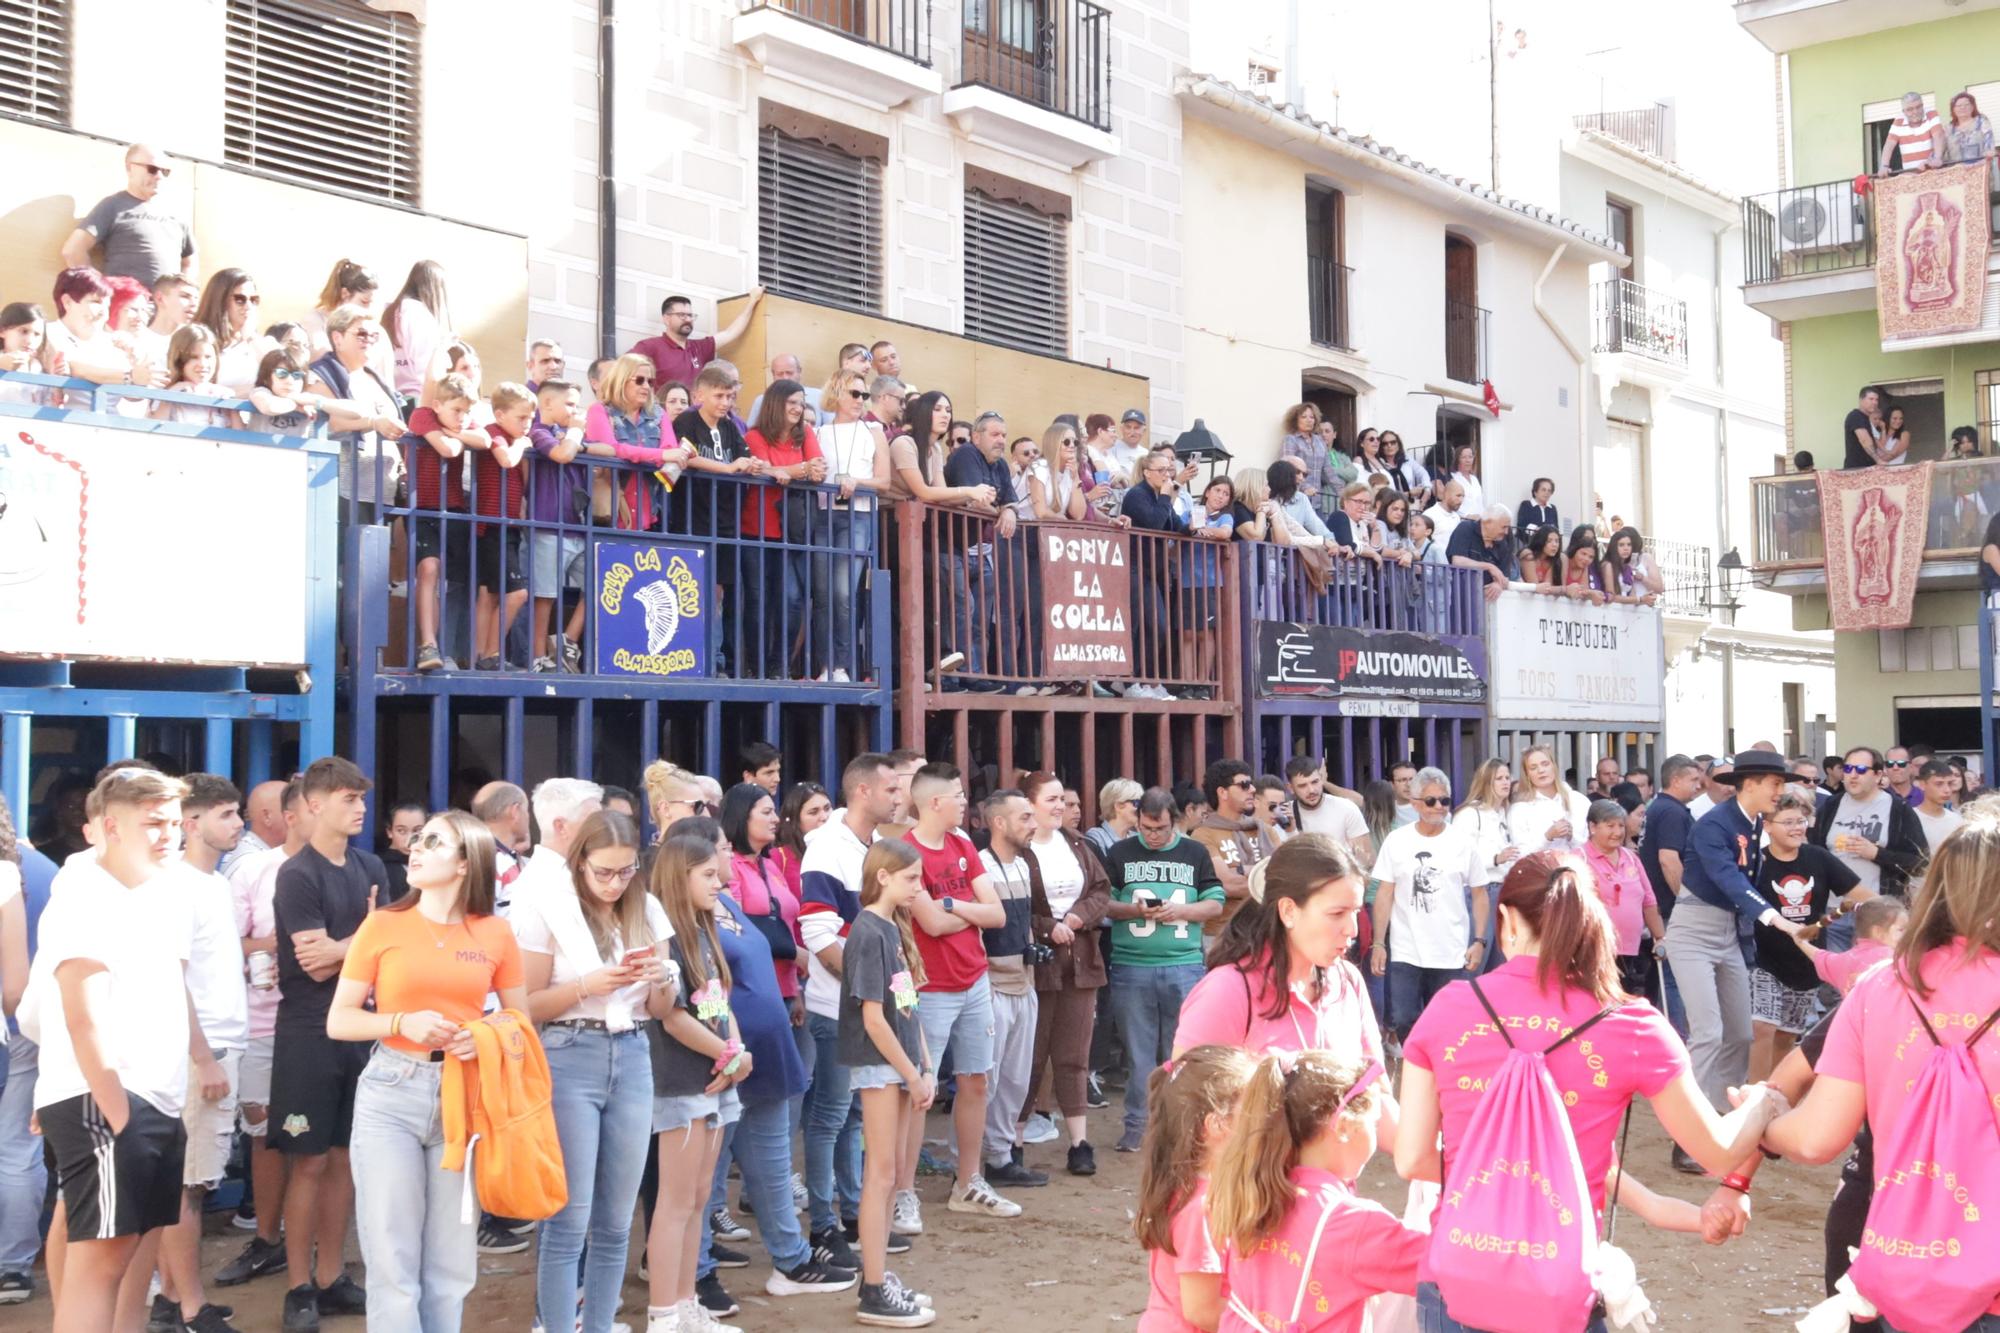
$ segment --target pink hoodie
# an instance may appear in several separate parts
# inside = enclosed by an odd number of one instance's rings
[[[1198,1327],[1186,1319],[1181,1303],[1179,1282],[1182,1274],[1207,1274],[1221,1277],[1224,1263],[1212,1240],[1206,1222],[1205,1207],[1208,1184],[1206,1177],[1199,1177],[1187,1198],[1177,1207],[1170,1229],[1175,1253],[1170,1255],[1160,1250],[1148,1251],[1149,1299],[1137,1325],[1137,1333],[1201,1333]]]
[[[1419,1261],[1430,1239],[1376,1204],[1355,1195],[1351,1185],[1329,1171],[1301,1166],[1289,1173],[1298,1197],[1273,1233],[1260,1240],[1248,1254],[1226,1253],[1227,1298],[1218,1333],[1360,1333],[1367,1324],[1367,1298],[1382,1291],[1415,1294]]]
[[[1813,958],[1814,969],[1821,981],[1836,988],[1842,995],[1846,995],[1861,976],[1878,963],[1890,956],[1891,951],[1888,945],[1880,941],[1862,938],[1855,940],[1851,949],[1841,953],[1821,952]]]

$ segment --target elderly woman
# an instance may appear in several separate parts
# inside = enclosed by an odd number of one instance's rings
[[[368,364],[372,349],[385,338],[379,323],[366,310],[342,305],[325,321],[333,349],[312,363],[308,391],[340,401],[327,404],[329,428],[343,444],[340,460],[340,493],[343,500],[358,501],[366,510],[362,521],[372,521],[372,508],[394,496],[403,463],[395,445],[406,429],[398,402],[388,382]],[[204,315],[212,309],[212,298],[231,270],[225,270],[213,277],[202,304]],[[253,383],[261,357],[251,365],[249,383]]]
[[[1318,433],[1320,421],[1317,407],[1309,402],[1300,402],[1285,413],[1285,435],[1281,443],[1280,456],[1295,462],[1300,470],[1300,491],[1323,516],[1333,511],[1342,482],[1332,460],[1337,454]]]
[[[46,326],[46,348],[41,359],[51,373],[101,384],[144,384],[156,387],[165,383],[165,367],[144,364],[111,336],[107,323],[112,292],[108,283],[95,269],[82,267],[63,270],[56,278],[52,294],[57,318]],[[142,402],[138,404],[142,413],[146,405]]]

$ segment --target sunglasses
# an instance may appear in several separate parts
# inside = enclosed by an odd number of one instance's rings
[[[610,868],[586,863],[591,876],[597,882],[607,884],[615,882],[629,882],[637,873],[637,864],[615,868]]]
[[[709,802],[703,799],[695,799],[686,801],[670,802],[668,804],[681,804],[687,806],[692,816],[698,817],[707,815],[711,808]]]
[[[150,164],[144,164],[144,169],[152,176],[163,179],[171,176],[173,168]]]
[[[273,380],[287,379],[303,383],[306,377],[304,372],[288,368],[279,368],[272,372]]]
[[[448,850],[456,852],[460,850],[458,844],[436,831],[429,831],[420,835],[415,841],[415,846],[428,851]]]
[[[1910,760],[1897,761],[1893,760],[1885,761],[1885,767],[1889,769],[1904,769],[1910,766]]]
[[[1230,784],[1232,788],[1254,790],[1255,786],[1254,781],[1248,778],[1239,778]]]
[[[256,294],[247,294],[238,292],[231,295],[230,299],[232,303],[238,306],[252,306],[261,304],[261,297]]]
[[[1872,765],[1857,766],[1849,764],[1842,764],[1842,770],[1845,774],[1852,775],[1866,774],[1875,770]]]
[[[1416,803],[1432,808],[1444,807],[1449,805],[1449,797],[1420,797],[1416,799]]]
[[[637,385],[650,387],[656,382],[654,377],[638,376],[636,375],[631,377],[629,382]]]
[[[869,399],[870,395],[864,391],[851,389],[847,391],[847,395],[851,400],[858,401],[865,401]]]

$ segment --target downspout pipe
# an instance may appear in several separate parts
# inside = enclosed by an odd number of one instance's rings
[[[599,0],[598,87],[597,103],[598,245],[598,356],[609,357],[617,356],[616,309],[617,229],[614,141],[615,0]]]
[[[1532,291],[1532,307],[1576,366],[1575,406],[1577,419],[1579,476],[1583,479],[1583,495],[1590,494],[1594,481],[1589,464],[1588,415],[1588,365],[1586,356],[1553,315],[1544,301],[1544,286],[1559,265],[1569,247],[1563,242],[1550,255],[1534,284]],[[1578,514],[1588,516],[1592,511],[1589,502],[1580,495]]]

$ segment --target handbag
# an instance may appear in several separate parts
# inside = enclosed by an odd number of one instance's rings
[[[764,857],[757,857],[759,871],[764,877],[768,903],[771,909],[767,914],[751,914],[745,908],[744,915],[769,944],[774,961],[791,961],[797,958],[797,943],[776,907],[777,899],[770,877],[769,868]]]

